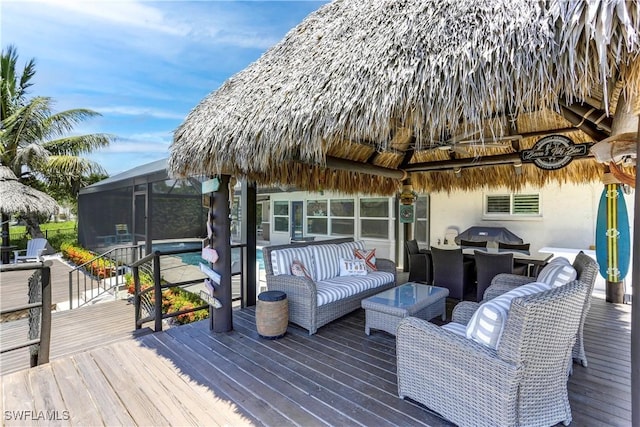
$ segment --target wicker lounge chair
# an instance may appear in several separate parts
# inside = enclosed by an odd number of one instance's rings
[[[588,285],[589,289],[583,305],[583,311],[576,342],[573,352],[573,359],[582,364],[585,368],[587,365],[587,360],[584,348],[583,329],[585,320],[591,305],[591,301],[593,290],[599,269],[598,263],[580,250],[572,265],[577,271],[577,279]],[[484,300],[492,299],[518,286],[535,281],[535,278],[511,274],[499,274],[492,280],[492,284],[487,289],[484,294]]]
[[[401,398],[407,397],[419,402],[460,426],[547,426],[559,423],[569,424],[572,419],[567,389],[567,372],[588,286],[580,281],[573,281],[566,285],[542,292],[514,299],[508,314],[500,343],[495,350],[434,324],[412,317],[403,320],[397,330],[397,353],[398,391]],[[461,302],[471,312],[480,305],[473,302]],[[467,322],[469,316],[454,317],[454,321]]]

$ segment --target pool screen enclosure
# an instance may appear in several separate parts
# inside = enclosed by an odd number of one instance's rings
[[[96,252],[103,252],[114,245],[133,244],[140,244],[147,241],[190,238],[204,238],[206,234],[206,222],[207,208],[202,205],[201,179],[193,178],[178,180],[170,179],[166,170],[166,159],[147,164],[99,182],[81,190],[78,201],[78,237],[80,245]]]

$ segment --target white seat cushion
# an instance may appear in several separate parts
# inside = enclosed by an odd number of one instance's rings
[[[466,337],[491,348],[497,349],[511,304],[513,299],[519,297],[533,294],[551,289],[552,286],[542,282],[534,282],[532,283],[520,286],[497,297],[481,304],[471,318],[466,329]]]
[[[306,268],[312,279],[315,280],[315,268],[313,255],[311,249],[308,247],[290,248],[275,250],[271,253],[272,266],[274,275],[291,275],[291,264],[296,260],[301,262]]]
[[[540,272],[536,280],[540,282],[546,283],[554,287],[562,286],[576,279],[577,273],[575,269],[567,259],[563,257],[557,257],[550,261]]]
[[[385,285],[394,281],[394,277],[392,273],[379,271],[369,273],[365,276],[343,276],[316,282],[317,292],[317,305],[319,306],[349,297],[361,292]]]

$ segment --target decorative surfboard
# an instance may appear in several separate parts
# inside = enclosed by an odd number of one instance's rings
[[[600,200],[596,225],[596,255],[600,268],[600,273],[608,282],[619,282],[624,279],[628,271],[630,259],[630,238],[628,216],[626,206],[620,184],[605,184]]]

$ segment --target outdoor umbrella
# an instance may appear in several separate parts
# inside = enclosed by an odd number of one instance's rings
[[[59,208],[58,203],[51,197],[47,194],[21,183],[11,169],[5,166],[0,166],[0,210],[2,218],[2,246],[9,246],[9,215],[17,213],[25,213],[23,214],[36,213],[46,215],[50,215],[56,213]]]

